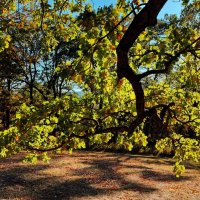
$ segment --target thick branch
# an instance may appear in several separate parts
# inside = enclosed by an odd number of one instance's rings
[[[157,16],[159,12],[162,8],[166,2],[168,0],[149,0],[149,1],[146,5],[134,18],[132,22],[125,33],[118,46],[116,51],[117,51],[118,60],[117,63],[117,70],[118,78],[120,79],[124,77],[131,83],[136,96],[136,108],[138,116],[143,115],[144,111],[144,94],[141,83],[136,74],[129,65],[129,62],[128,53],[130,49],[138,37],[148,26],[152,26],[156,25],[157,21]]]
[[[149,0],[149,1],[144,8],[140,11],[138,15],[136,15],[120,42],[117,48],[117,52],[119,53],[122,51],[128,53],[133,44],[138,37],[147,27],[156,25],[157,21],[157,16],[164,5],[167,1],[168,0],[158,0],[160,1],[154,0]]]
[[[112,132],[111,133],[115,134],[119,132],[128,131],[128,127],[126,126],[122,126],[118,127],[111,127],[103,129],[96,130],[95,133],[91,133],[84,135],[80,136],[82,135],[77,135],[73,133],[68,137],[68,140],[63,140],[60,145],[50,148],[45,149],[43,148],[38,148],[30,146],[25,147],[29,150],[31,150],[39,152],[44,152],[53,151],[58,149],[61,148],[68,143],[71,138],[77,138],[81,139],[85,140],[83,139],[88,139],[89,136],[93,136],[99,134],[108,133]]]

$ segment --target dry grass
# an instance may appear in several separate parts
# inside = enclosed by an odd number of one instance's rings
[[[12,157],[0,160],[0,199],[44,200],[51,200],[55,199],[62,200],[73,200],[77,199],[82,200],[143,200],[168,200],[186,200],[184,199],[196,200],[200,199],[200,170],[196,167],[190,166],[185,175],[178,180],[172,172],[172,167],[173,163],[171,159],[157,158],[149,156],[145,156],[125,154],[120,154],[112,153],[79,151],[81,152],[74,152],[71,156],[67,153],[55,156],[49,164],[39,163],[36,165],[25,164],[21,162],[24,154],[22,153]]]

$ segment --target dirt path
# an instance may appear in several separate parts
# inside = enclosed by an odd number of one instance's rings
[[[200,200],[200,173],[199,168],[190,166],[184,176],[177,180],[172,172],[172,160],[168,159],[149,157],[151,156],[145,156],[99,152],[76,152],[71,155],[67,154],[58,155],[54,157],[49,164],[38,163],[37,165],[33,165],[21,163],[23,157],[22,153],[12,157],[0,160],[0,200],[7,199],[12,200],[16,199],[29,200],[51,200],[55,199],[62,200],[159,200]]]

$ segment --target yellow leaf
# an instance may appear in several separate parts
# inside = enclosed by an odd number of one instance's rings
[[[95,43],[95,39],[88,39],[88,43],[91,45],[93,45]]]
[[[43,25],[43,29],[47,29],[48,25],[44,23]]]
[[[142,47],[140,43],[138,43],[136,44],[136,48],[138,51],[142,50]]]
[[[145,34],[143,33],[139,35],[139,40],[142,41],[145,39]]]

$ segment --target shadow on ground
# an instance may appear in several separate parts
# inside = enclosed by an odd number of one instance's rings
[[[121,167],[128,169],[136,170],[140,169],[142,178],[145,179],[150,179],[158,181],[180,181],[170,174],[164,175],[154,171],[149,167],[134,165],[133,166],[122,164],[121,156],[110,157],[102,156],[96,158],[94,153],[87,156],[77,155],[74,156],[79,159],[79,163],[86,166],[83,168],[79,168],[70,171],[70,177],[76,177],[74,178],[69,178],[69,176],[63,177],[56,176],[55,174],[48,176],[42,173],[43,170],[48,169],[54,166],[46,165],[16,166],[12,167],[12,162],[20,162],[20,159],[13,159],[8,168],[0,169],[0,199],[12,199],[16,198],[20,199],[43,200],[41,199],[48,200],[55,199],[64,200],[82,197],[93,197],[104,194],[109,194],[116,191],[129,190],[144,193],[151,193],[157,191],[157,188],[135,181],[131,181],[126,179],[123,173],[119,173],[115,168]],[[60,170],[66,170],[66,174],[68,172],[65,166],[60,166]],[[57,160],[65,158],[62,156],[57,156]],[[115,183],[113,187],[110,187],[110,183]],[[4,163],[0,160],[0,166]],[[181,179],[181,181],[188,180],[186,179]],[[128,159],[135,159],[133,157]]]

